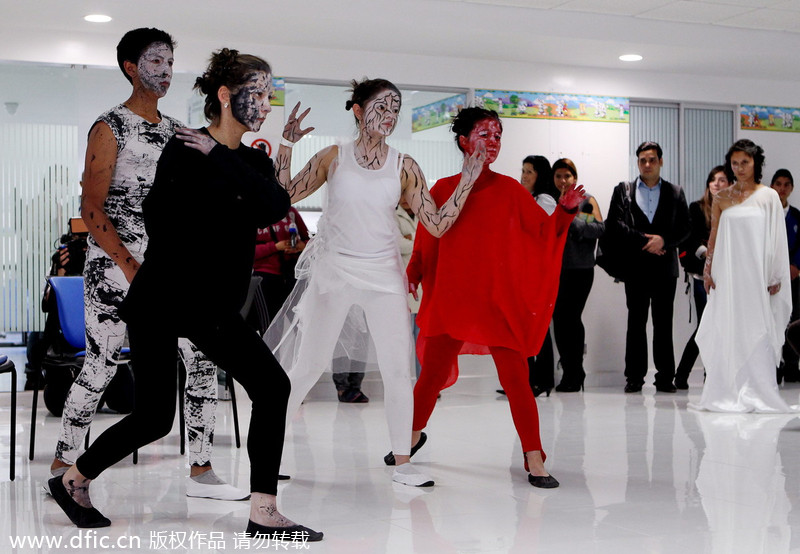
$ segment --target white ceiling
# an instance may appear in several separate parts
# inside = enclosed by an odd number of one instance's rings
[[[334,64],[343,55],[357,55],[358,51],[379,52],[620,69],[797,81],[800,75],[800,0],[293,0],[230,0],[223,2],[176,0],[156,2],[152,0],[0,0],[0,60],[114,65],[113,48],[124,31],[139,26],[154,26],[168,30],[178,39],[180,57],[196,72],[212,47],[243,44],[314,50],[321,63]],[[113,16],[113,22],[104,25],[85,23],[82,16],[99,12]],[[640,53],[645,61],[629,65],[617,59],[623,53]]]

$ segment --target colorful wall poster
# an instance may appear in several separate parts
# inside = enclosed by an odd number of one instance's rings
[[[461,94],[447,98],[422,106],[413,108],[412,113],[412,132],[416,132],[432,128],[443,125],[449,124],[456,113],[466,105],[466,94]]]
[[[270,103],[273,106],[285,106],[285,78],[273,76],[273,86],[274,88],[273,97]]]
[[[614,122],[629,123],[630,119],[629,106],[629,98],[575,94],[477,89],[475,93],[476,104],[498,112],[501,117],[514,118],[548,119],[582,121]]]
[[[788,132],[800,132],[800,108],[740,105],[740,117],[741,129],[746,130],[781,131]]]

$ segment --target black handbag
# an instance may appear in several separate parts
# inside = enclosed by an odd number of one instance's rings
[[[624,282],[630,262],[630,254],[626,251],[624,243],[605,234],[599,239],[596,257],[596,265],[602,268],[616,282]],[[631,211],[631,182],[624,182],[623,209],[623,213],[624,223],[630,227],[633,227],[633,217]]]

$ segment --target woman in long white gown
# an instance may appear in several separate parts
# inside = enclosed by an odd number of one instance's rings
[[[791,302],[788,251],[783,211],[777,192],[760,184],[764,158],[763,149],[746,138],[736,142],[726,154],[726,164],[736,177],[736,183],[715,195],[712,211],[712,226],[704,274],[705,287],[710,297],[696,337],[707,375],[700,402],[688,406],[696,409],[720,412],[747,412],[776,413],[797,411],[798,407],[790,406],[780,396],[774,371],[779,363],[785,330],[792,308]]]

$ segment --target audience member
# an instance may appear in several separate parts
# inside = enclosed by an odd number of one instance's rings
[[[789,204],[789,199],[794,189],[793,177],[789,169],[778,169],[772,178],[771,186],[779,195],[785,214],[785,218],[789,252],[791,286],[792,308],[790,323],[800,319],[800,239],[800,210]],[[782,361],[778,368],[777,381],[796,382],[800,381],[800,370],[798,366],[799,357],[787,342],[782,348]]]
[[[705,191],[701,199],[693,202],[689,206],[691,228],[690,235],[680,247],[679,259],[687,275],[691,279],[696,311],[696,319],[698,328],[707,300],[707,295],[704,287],[702,275],[706,257],[711,226],[711,218],[713,198],[720,190],[727,188],[732,180],[732,176],[728,175],[724,166],[717,166],[712,169],[707,178]],[[676,370],[676,374],[674,384],[678,390],[688,390],[688,378],[699,353],[697,345],[695,341],[697,330],[695,329],[686,345]]]
[[[715,198],[712,209],[712,224],[703,276],[708,301],[696,338],[707,374],[700,402],[688,406],[697,409],[718,412],[733,412],[786,413],[800,410],[799,406],[789,406],[780,395],[774,372],[779,362],[786,328],[791,312],[789,260],[784,215],[778,194],[772,189],[760,184],[765,157],[763,149],[748,139],[740,139],[730,148],[726,156],[726,166],[736,179],[735,184],[719,192]]]
[[[688,236],[690,229],[688,209],[682,188],[661,178],[663,159],[662,148],[657,143],[648,141],[638,146],[636,153],[639,177],[631,182],[621,182],[613,191],[606,228],[609,238],[623,248],[629,254],[624,283],[628,313],[625,358],[626,393],[641,392],[648,366],[647,331],[648,312],[652,312],[653,334],[653,356],[656,368],[655,383],[656,391],[674,393],[675,364],[672,335],[673,307],[678,275],[677,246]]]

